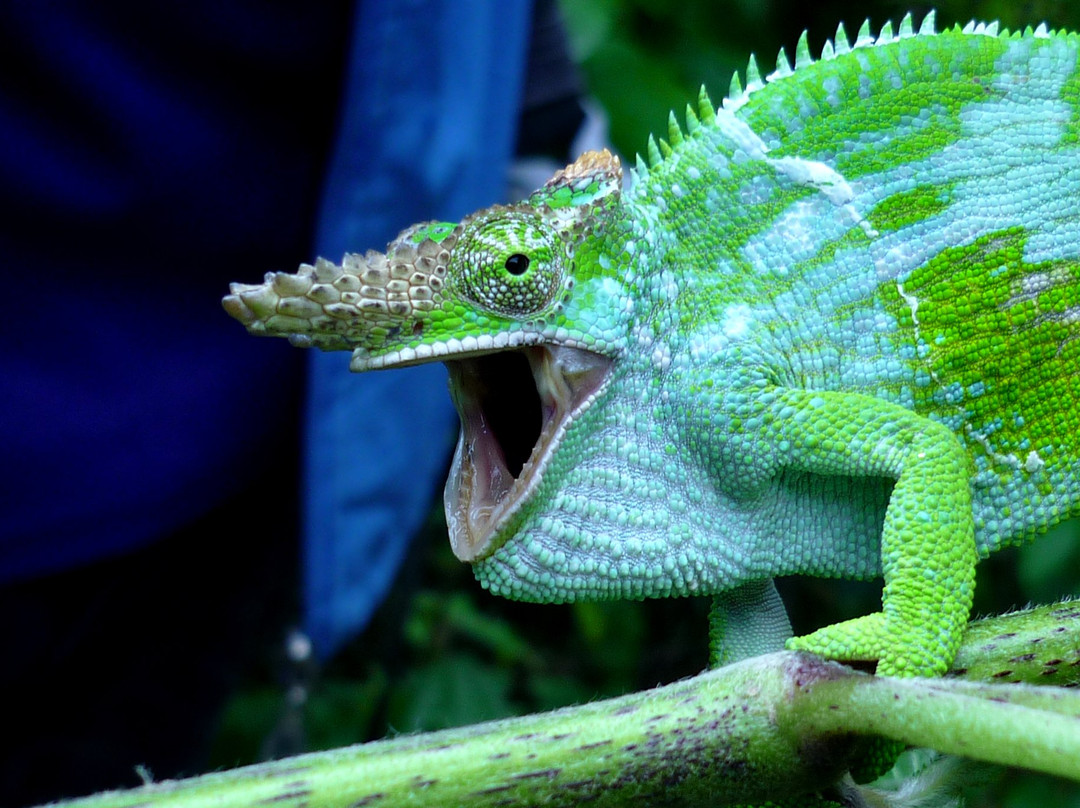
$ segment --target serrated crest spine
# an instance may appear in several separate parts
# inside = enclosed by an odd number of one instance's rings
[[[706,88],[703,84],[700,88],[698,98],[698,116],[702,124],[711,125],[715,123],[715,119],[716,109],[707,92]]]
[[[683,142],[683,135],[675,115],[674,111],[669,111],[668,126],[668,141],[671,147],[676,147]]]
[[[781,47],[778,52],[775,71],[769,78],[771,80],[777,78],[782,78],[792,75],[793,71],[787,56],[785,48]]]
[[[661,151],[654,136],[650,134],[647,146],[647,156],[650,167],[657,167],[662,161],[662,156]]]
[[[810,51],[808,39],[808,31],[804,30],[800,36],[796,45],[795,66],[795,71],[813,64],[813,59]]]

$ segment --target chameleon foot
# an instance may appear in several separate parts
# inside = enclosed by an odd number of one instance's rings
[[[889,619],[883,611],[825,627],[808,635],[791,638],[785,646],[790,650],[798,650],[816,653],[824,657],[841,661],[877,661],[877,674],[900,677],[941,675],[946,671],[954,649],[946,648],[940,635],[921,631],[909,623]]]

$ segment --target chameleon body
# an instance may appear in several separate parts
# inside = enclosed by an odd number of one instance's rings
[[[484,210],[457,223],[424,223],[404,231],[386,250],[268,275],[265,284],[234,284],[224,306],[254,333],[289,336],[295,344],[353,351],[353,371],[445,360],[463,428],[445,498],[452,545],[492,593],[536,601],[717,594],[714,639],[721,662],[776,647],[791,633],[770,579],[780,574],[885,578],[882,611],[789,640],[789,645],[841,659],[877,660],[879,672],[902,675],[940,674],[953,657],[971,605],[975,561],[1003,546],[1024,541],[1079,509],[1080,480],[1080,39],[1040,28],[1012,34],[984,24],[935,33],[932,14],[915,30],[909,17],[873,38],[865,25],[852,43],[841,28],[816,61],[802,38],[792,67],[782,50],[775,73],[763,79],[753,59],[718,110],[705,95],[649,149],[624,190],[618,160],[606,152],[585,154],[521,204]],[[520,447],[508,424],[529,436]],[[530,395],[514,393],[519,376]]]

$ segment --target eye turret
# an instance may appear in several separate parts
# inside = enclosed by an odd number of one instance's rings
[[[465,230],[454,252],[448,275],[470,301],[491,312],[512,317],[533,315],[547,308],[555,298],[564,277],[565,255],[562,245],[550,226],[537,215],[522,211],[501,211],[500,213]]]

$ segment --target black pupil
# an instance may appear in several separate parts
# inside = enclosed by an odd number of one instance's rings
[[[507,258],[504,265],[506,270],[512,275],[519,276],[525,273],[529,266],[530,260],[525,254],[515,253]]]

